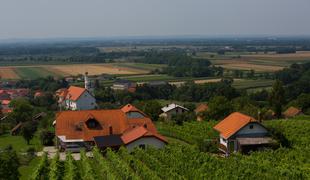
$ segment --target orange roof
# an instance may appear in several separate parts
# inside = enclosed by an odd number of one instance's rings
[[[128,104],[124,106],[120,109],[125,113],[135,111],[136,111],[140,112],[141,111],[134,106],[130,104]]]
[[[208,105],[206,104],[200,104],[195,110],[196,113],[204,112],[204,111],[208,110]]]
[[[69,99],[75,101],[87,90],[84,88],[74,86],[70,86],[68,90],[68,92],[66,98],[67,99]]]
[[[242,128],[246,125],[251,122],[256,122],[258,121],[254,118],[243,114],[238,112],[234,112],[228,116],[223,120],[217,124],[214,128],[216,130],[219,132],[220,132],[221,136],[227,139],[233,135]]]
[[[124,138],[127,143],[134,138],[132,137],[136,137],[136,131],[142,131],[140,130],[134,130],[141,127],[147,131],[142,135],[149,136],[154,136],[160,139],[165,139],[158,134],[156,129],[150,118],[145,117],[141,118],[135,118],[127,119],[126,113],[119,109],[115,110],[94,110],[72,111],[66,111],[60,112],[56,114],[56,136],[66,136],[66,139],[82,139],[85,141],[93,141],[95,136],[105,136],[110,135],[110,127],[112,127],[113,135],[120,135],[128,133]],[[91,129],[87,128],[86,122],[90,119],[95,119],[99,123],[101,128]]]
[[[10,105],[8,104],[12,101],[8,100],[2,100],[1,103],[3,105]]]
[[[148,132],[145,128],[140,126],[140,127],[133,128],[133,129],[124,133],[121,138],[125,145],[126,144],[127,144],[141,137]]]
[[[98,136],[105,136],[110,134],[109,127],[113,127],[113,134],[121,134],[127,129],[128,125],[125,114],[119,110],[87,110],[83,111],[63,111],[59,113],[56,117],[56,136],[66,136],[67,139],[83,139],[86,141],[93,141],[93,137]],[[86,123],[91,117],[98,121],[102,129],[88,129]],[[81,130],[78,130],[77,127],[81,128]]]
[[[299,109],[291,106],[292,107],[290,107],[283,113],[285,117],[293,117],[298,115],[303,112]]]

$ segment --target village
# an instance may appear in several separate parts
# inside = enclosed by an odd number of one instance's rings
[[[84,87],[70,86],[63,88],[57,90],[54,95],[57,103],[57,110],[52,125],[54,129],[54,133],[50,134],[50,142],[55,146],[47,146],[43,148],[43,152],[38,152],[38,156],[42,156],[44,151],[48,153],[49,158],[53,158],[58,150],[62,154],[61,159],[65,160],[66,152],[76,153],[75,157],[76,161],[80,159],[79,153],[82,151],[91,151],[95,147],[99,149],[103,152],[108,148],[115,150],[125,147],[130,152],[136,148],[140,148],[144,149],[150,146],[160,149],[164,148],[169,142],[170,139],[159,133],[156,126],[150,116],[145,113],[131,104],[127,104],[119,108],[107,109],[100,109],[96,101],[94,84],[86,72],[84,75]],[[268,148],[275,148],[277,143],[273,136],[262,123],[263,119],[259,116],[260,120],[239,112],[232,112],[216,124],[213,128],[219,135],[216,141],[218,141],[218,154],[227,157],[232,153],[238,152],[247,153],[257,150]],[[17,89],[1,89],[0,94],[1,110],[3,115],[0,121],[5,121],[14,110],[10,102],[20,98],[33,98],[34,100],[46,96],[42,90],[33,92],[29,89],[25,88]],[[157,116],[165,122],[170,122],[174,118],[180,118],[180,115],[185,114],[191,111],[196,117],[196,122],[201,122],[205,120],[205,113],[208,113],[209,108],[207,103],[201,103],[190,109],[176,103],[172,103],[161,107],[161,112]],[[138,85],[134,82],[122,80],[113,84],[112,89],[118,91],[135,92]],[[292,118],[296,116],[302,115],[302,111],[295,107],[289,107],[283,114],[284,118]],[[25,122],[20,121],[11,130],[11,136],[19,135]],[[32,121],[37,123],[47,115],[43,112],[38,112],[32,117]],[[273,111],[269,110],[270,114],[265,118],[272,119],[276,119],[275,115]],[[165,83],[155,82],[151,86],[163,85]]]

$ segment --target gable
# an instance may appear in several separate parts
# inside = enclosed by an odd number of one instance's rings
[[[234,135],[234,137],[245,136],[252,136],[250,137],[257,136],[263,136],[268,134],[268,130],[262,125],[260,123],[254,122],[250,122],[252,123],[249,123],[242,128],[237,132]]]

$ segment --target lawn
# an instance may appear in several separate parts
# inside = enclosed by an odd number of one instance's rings
[[[43,147],[42,146],[39,140],[38,135],[37,135],[30,141],[30,145],[27,145],[27,143],[23,138],[22,136],[13,136],[7,133],[0,136],[0,148],[4,148],[8,146],[8,145],[12,145],[15,150],[19,152],[25,152],[28,148],[33,147],[37,150],[39,150]]]

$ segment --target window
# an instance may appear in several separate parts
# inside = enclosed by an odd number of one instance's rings
[[[139,148],[144,149],[145,149],[146,145],[145,147],[145,144],[141,144],[140,143]]]
[[[147,124],[144,124],[144,128],[147,128]]]
[[[89,119],[86,123],[87,127],[90,129],[95,129],[100,127],[100,126],[99,122],[92,118],[93,119]]]
[[[254,128],[253,125],[250,125],[249,128],[252,129]]]
[[[176,109],[176,113],[178,113],[178,109]]]
[[[182,112],[184,112],[184,109],[182,109]]]
[[[111,125],[109,128],[109,134],[112,135],[113,133],[113,129]]]

